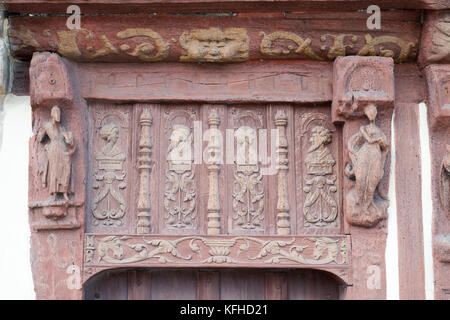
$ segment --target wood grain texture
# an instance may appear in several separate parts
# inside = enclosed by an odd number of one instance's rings
[[[282,11],[327,10],[341,11],[343,8],[354,11],[364,10],[370,5],[375,4],[379,6],[383,9],[442,9],[449,8],[449,3],[445,0],[413,0],[409,1],[397,0],[365,0],[361,1],[351,0],[279,0],[275,1],[265,0],[234,0],[230,1],[198,0],[172,0],[168,1],[160,0],[147,1],[143,0],[137,0],[129,1],[125,4],[119,0],[93,0],[89,1],[75,0],[70,2],[64,1],[38,0],[4,0],[6,9],[11,12],[50,13],[63,13],[70,4],[76,4],[81,6],[82,12],[91,13],[89,14],[102,12],[107,13],[161,12],[241,12],[256,11],[261,12]]]
[[[75,61],[96,62],[152,62],[161,61],[200,62],[240,62],[248,60],[302,60],[331,61],[338,56],[359,55],[393,56],[397,62],[415,61],[419,47],[420,23],[419,16],[401,12],[389,13],[389,20],[383,20],[383,28],[379,30],[368,30],[361,13],[351,12],[329,13],[325,17],[306,13],[298,13],[285,15],[281,12],[274,14],[255,13],[232,16],[170,15],[108,15],[82,16],[82,29],[67,30],[66,18],[57,16],[33,17],[11,16],[9,34],[12,56],[22,60],[29,60],[35,51],[45,51],[54,52]],[[215,39],[220,39],[226,51],[217,50],[224,55],[206,57],[202,55],[214,46]],[[243,43],[237,50],[232,44]]]
[[[416,300],[425,298],[425,285],[423,244],[421,170],[418,104],[410,103],[397,103],[395,109],[395,131],[396,165],[395,172],[398,239],[400,290],[400,299],[409,299]]]

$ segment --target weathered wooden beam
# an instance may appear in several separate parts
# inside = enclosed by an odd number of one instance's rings
[[[449,1],[443,0],[364,0],[300,0],[295,1],[291,0],[223,0],[219,1],[209,0],[134,0],[125,2],[118,0],[75,0],[71,1],[45,0],[4,0],[5,8],[11,12],[44,13],[65,13],[68,6],[75,4],[81,6],[82,12],[91,14],[114,13],[159,12],[240,12],[257,11],[261,12],[280,11],[328,10],[333,10],[340,11],[344,8],[346,10],[364,10],[371,5],[378,5],[382,9],[425,9],[438,10],[450,7]]]
[[[303,59],[321,61],[333,60],[338,56],[352,55],[393,57],[396,63],[416,60],[419,44],[421,26],[419,12],[388,12],[380,30],[368,30],[366,24],[367,14],[355,12],[327,13],[326,17],[309,14],[244,14],[231,17],[210,16],[162,15],[125,15],[81,16],[81,29],[68,29],[66,25],[67,16],[10,17],[10,27],[9,31],[12,55],[18,59],[27,60],[31,58],[33,52],[40,51],[55,52],[74,61],[101,62],[149,62],[164,61],[197,62],[241,62],[249,60],[259,60]]]

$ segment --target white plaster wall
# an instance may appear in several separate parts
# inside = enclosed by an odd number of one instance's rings
[[[19,97],[11,94],[6,96],[0,118],[0,126],[3,125],[3,133],[0,145],[0,299],[35,299],[35,296],[31,272],[30,253],[30,232],[28,222],[28,141],[32,131],[31,124],[31,110],[29,97]]]

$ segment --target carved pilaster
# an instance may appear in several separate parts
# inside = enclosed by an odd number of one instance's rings
[[[345,211],[347,223],[364,227],[372,227],[387,217],[386,211],[389,204],[384,193],[379,191],[379,185],[385,174],[386,158],[389,151],[389,142],[382,128],[378,126],[376,121],[378,112],[392,109],[394,98],[393,67],[393,60],[389,58],[370,57],[347,57],[343,58],[339,57],[334,64],[333,121],[346,121],[344,128],[344,141],[346,149],[346,161],[344,173],[348,178],[345,199]],[[366,116],[369,123],[364,120]]]
[[[287,116],[285,110],[278,110],[275,116],[275,125],[278,133],[276,149],[277,157],[278,191],[277,208],[276,206],[277,214],[277,234],[282,235],[286,235],[290,233],[290,220],[289,211],[290,209],[288,195],[288,191],[287,174],[289,169],[288,164],[288,143],[286,134],[287,120]]]
[[[220,155],[221,149],[219,138],[217,134],[220,121],[220,119],[216,110],[212,110],[209,115],[208,122],[210,135],[209,136],[208,152],[209,158],[207,158],[209,179],[209,189],[207,211],[207,235],[216,235],[220,233],[220,210],[219,187]]]
[[[77,86],[73,77],[73,65],[57,55],[45,52],[35,53],[30,65],[30,98],[33,111],[33,136],[30,140],[29,192],[30,224],[32,228],[31,241],[32,270],[37,299],[81,299],[82,293],[79,277],[83,262],[83,244],[80,240],[84,234],[85,192],[87,148],[85,144],[87,128],[86,114],[87,106],[84,100],[75,98]]]
[[[435,299],[448,299],[448,293],[450,289],[450,281],[448,275],[450,271],[450,156],[450,64],[444,65],[431,65],[425,68],[425,73],[427,78],[428,90],[428,99],[427,103],[430,140],[430,146],[432,165],[433,226],[433,247],[435,278]]]
[[[138,208],[137,234],[146,234],[150,233],[150,211],[151,207],[150,198],[150,176],[152,167],[151,166],[151,153],[152,146],[150,129],[152,122],[152,117],[149,109],[144,109],[141,114],[140,119],[140,132],[138,165],[139,175],[139,188],[138,203],[137,210]]]
[[[361,296],[371,299],[386,299],[386,284],[383,276],[385,268],[386,223],[388,203],[387,196],[388,190],[390,161],[389,150],[390,132],[394,102],[394,79],[393,70],[394,62],[391,58],[371,57],[337,57],[333,67],[333,92],[332,115],[333,121],[337,124],[343,124],[343,162],[344,170],[343,189],[344,205],[343,212],[345,216],[344,232],[352,234],[352,246],[356,249],[351,253],[354,257],[353,274],[354,283],[349,292],[349,297],[354,298]],[[368,285],[367,274],[378,273],[376,286]]]

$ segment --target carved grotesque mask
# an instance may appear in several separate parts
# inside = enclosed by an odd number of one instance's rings
[[[180,38],[180,43],[187,52],[187,55],[180,58],[183,61],[214,62],[244,61],[248,59],[248,38],[245,29],[235,28],[226,29],[223,31],[217,28],[211,28],[207,29],[196,29],[183,33]]]

